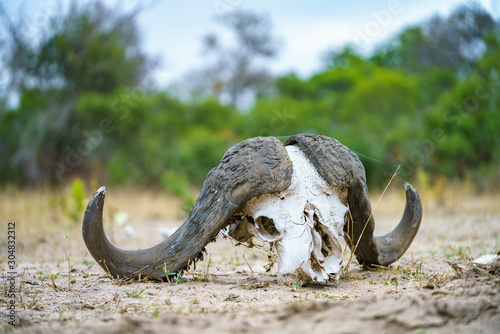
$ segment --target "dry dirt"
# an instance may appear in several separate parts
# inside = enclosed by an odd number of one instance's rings
[[[285,286],[278,284],[275,269],[267,247],[249,249],[222,238],[208,246],[205,259],[179,277],[173,277],[170,283],[137,281],[124,283],[108,277],[89,255],[81,237],[81,221],[71,222],[64,192],[21,192],[13,189],[0,191],[1,247],[0,267],[2,275],[0,289],[1,331],[19,333],[133,333],[202,333],[358,333],[362,332],[411,333],[500,333],[500,261],[486,267],[471,264],[470,260],[484,254],[497,252],[500,247],[500,195],[478,196],[451,191],[435,196],[431,193],[421,195],[424,200],[424,216],[419,233],[406,254],[389,268],[366,270],[353,261],[348,271],[340,281],[321,285]],[[166,195],[137,190],[109,189],[105,209],[105,226],[112,241],[118,246],[131,249],[142,248],[156,244],[161,239],[159,228],[175,228],[180,225],[178,204]],[[402,191],[386,194],[374,211],[377,225],[376,235],[386,233],[396,225],[405,206]],[[9,284],[7,280],[7,221],[16,221],[16,276],[15,288],[16,316],[15,327],[8,325]],[[128,220],[121,225],[115,214],[122,210],[128,213]],[[135,228],[135,236],[126,235],[127,225]],[[372,195],[372,206],[376,203],[379,195]]]

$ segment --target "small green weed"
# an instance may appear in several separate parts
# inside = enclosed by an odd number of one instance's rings
[[[169,283],[173,283],[177,282],[177,285],[188,280],[184,278],[182,276],[184,272],[181,270],[177,272],[170,272],[170,270],[166,269],[166,267],[164,264],[163,268],[166,278]]]
[[[58,272],[55,274],[51,274],[50,271],[47,275],[43,270],[39,270],[37,273],[39,274],[39,278],[42,279],[47,279],[53,277],[54,279],[58,277],[60,274],[60,272]]]
[[[203,282],[208,281],[208,277],[206,276],[204,276],[200,274],[193,274],[193,280],[198,281],[199,281]]]
[[[448,259],[453,259],[469,261],[472,260],[471,251],[470,247],[468,246],[460,246],[456,247],[454,246],[449,245],[445,246],[441,246],[443,253],[446,257]]]
[[[417,269],[413,271],[406,269],[400,278],[408,280],[413,278],[416,279],[420,279],[426,276],[428,276],[428,274],[424,272],[420,269],[420,271],[417,267]]]
[[[91,260],[83,259],[81,263],[85,265],[95,265],[96,263],[95,261]]]
[[[179,284],[183,282],[187,281],[187,279],[183,277],[182,276],[183,272],[181,271],[180,271],[177,276],[177,283]]]
[[[65,213],[67,217],[74,221],[78,221],[81,217],[84,210],[85,202],[84,204],[85,196],[86,192],[84,184],[82,180],[78,178],[76,178],[71,185],[69,190],[65,193],[64,203]]]
[[[388,286],[389,285],[396,285],[398,284],[397,279],[396,277],[390,278],[391,279],[382,277],[376,280],[369,280],[369,283],[374,285],[378,283],[380,283],[384,284]]]
[[[153,318],[157,319],[158,317],[159,319],[159,313],[157,309],[153,306],[150,306],[150,309],[153,315]]]
[[[143,290],[139,291],[135,290],[131,292],[126,291],[128,290],[122,290],[126,293],[127,297],[132,298],[140,298],[142,294],[146,289],[145,287]]]

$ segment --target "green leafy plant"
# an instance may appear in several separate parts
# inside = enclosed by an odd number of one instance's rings
[[[205,275],[198,274],[194,274],[193,276],[193,280],[198,281],[199,281],[203,282],[208,281],[208,277]]]
[[[150,306],[150,309],[152,313],[154,318],[156,319],[159,318],[159,313],[157,309],[153,306]]]
[[[443,253],[446,257],[448,259],[457,259],[462,260],[469,261],[472,259],[471,254],[471,250],[469,246],[463,247],[465,246],[458,246],[458,247],[450,245],[446,245],[448,246],[441,246]]]
[[[131,292],[127,291],[128,290],[123,290],[127,296],[127,297],[132,298],[140,298],[142,294],[146,289],[145,287],[142,291],[135,290]]]
[[[39,274],[39,278],[42,279],[47,279],[53,277],[54,279],[58,277],[59,276],[61,272],[57,272],[56,274],[51,274],[50,271],[47,275],[43,270],[39,270],[37,273]]]
[[[177,275],[177,283],[179,284],[186,281],[188,280],[181,275],[183,275],[183,271],[179,271]]]
[[[163,269],[165,274],[168,282],[170,283],[174,283],[176,282],[179,284],[186,281],[188,280],[183,277],[182,276],[184,272],[181,270],[177,272],[170,272],[170,270],[166,269],[166,267],[164,264]]]
[[[69,190],[66,193],[64,201],[65,213],[71,220],[76,221],[80,219],[84,211],[85,199],[85,195],[86,193],[84,184],[82,180],[77,177],[72,183]]]

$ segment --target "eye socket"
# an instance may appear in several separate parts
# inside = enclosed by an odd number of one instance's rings
[[[257,234],[265,241],[271,242],[276,241],[280,234],[275,225],[274,221],[271,219],[267,217],[263,216],[260,216],[255,219],[255,225]]]
[[[258,216],[257,221],[264,230],[271,235],[276,235],[279,233],[275,226],[274,221],[271,219],[267,217],[259,217]]]

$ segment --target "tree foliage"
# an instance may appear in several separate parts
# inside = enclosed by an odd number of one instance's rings
[[[417,26],[409,27],[367,56],[358,54],[352,45],[326,53],[324,68],[305,79],[289,72],[275,79],[265,94],[257,94],[254,104],[242,111],[237,109],[246,92],[262,89],[261,83],[271,84],[263,60],[271,58],[279,50],[275,39],[270,33],[270,21],[256,14],[236,11],[221,17],[221,22],[235,32],[237,43],[235,48],[224,45],[215,34],[205,39],[205,46],[214,60],[197,79],[213,93],[185,100],[168,90],[146,89],[143,81],[154,62],[141,51],[135,20],[137,12],[125,13],[107,8],[99,2],[79,6],[74,1],[67,11],[53,18],[39,40],[30,41],[23,37],[21,27],[8,23],[9,39],[0,42],[12,46],[3,50],[3,59],[20,103],[12,108],[0,100],[0,155],[0,181],[30,184],[65,182],[77,176],[97,178],[100,182],[131,183],[161,187],[187,197],[187,182],[200,184],[230,146],[251,136],[275,136],[284,140],[290,135],[307,132],[335,137],[357,153],[365,166],[369,182],[382,187],[399,165],[401,178],[412,179],[421,170],[432,178],[471,179],[480,187],[492,187],[500,183],[500,61],[500,29],[493,17],[478,5],[460,6],[447,17],[433,17]]]
[[[377,64],[394,68],[402,68],[408,71],[416,73],[428,70],[431,67],[436,67],[454,70],[469,70],[481,56],[486,44],[484,39],[487,34],[498,29],[498,22],[482,7],[476,3],[466,4],[460,5],[449,16],[444,18],[437,15],[420,25],[408,28],[397,37],[375,51],[372,58]]]
[[[19,107],[15,110],[3,110],[1,117],[3,123],[8,121],[9,125],[2,128],[0,134],[4,144],[9,138],[10,144],[0,145],[0,152],[12,158],[7,162],[10,168],[23,176],[30,183],[38,183],[45,180],[49,182],[54,182],[64,166],[60,162],[67,158],[73,161],[72,165],[77,165],[84,168],[89,166],[88,161],[82,157],[91,154],[93,145],[79,144],[86,140],[84,131],[90,131],[100,119],[100,115],[90,111],[79,109],[78,105],[86,94],[93,92],[103,95],[111,94],[121,87],[135,87],[140,84],[151,63],[140,48],[137,28],[134,21],[137,12],[125,13],[107,8],[99,1],[83,5],[73,0],[65,12],[51,17],[47,25],[36,40],[26,34],[27,30],[22,21],[13,22],[4,17],[4,21],[8,31],[7,38],[2,43],[9,46],[2,51],[2,60],[9,70],[11,82],[10,87],[19,97]],[[65,167],[72,171],[76,166]],[[11,179],[4,174],[5,179]]]

